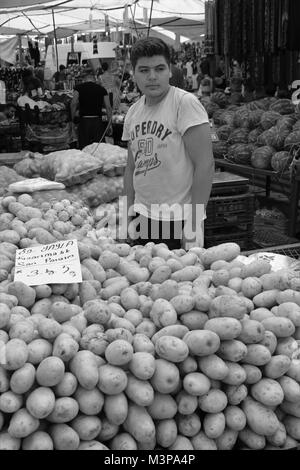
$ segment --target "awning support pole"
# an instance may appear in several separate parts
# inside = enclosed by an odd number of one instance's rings
[[[54,9],[52,9],[53,29],[54,27],[54,39],[56,55],[56,63],[57,71],[59,70],[58,57],[57,39],[56,31],[55,18],[54,13]]]

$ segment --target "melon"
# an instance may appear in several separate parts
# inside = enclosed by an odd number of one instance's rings
[[[278,112],[272,111],[268,111],[264,113],[263,112],[260,123],[264,130],[267,130],[276,125],[281,116]]]
[[[224,158],[227,154],[228,150],[228,145],[226,142],[222,141],[218,142],[213,142],[213,153],[215,158],[219,158],[220,159]]]
[[[289,134],[285,140],[284,147],[287,150],[291,150],[295,149],[299,147],[300,149],[300,129],[298,130],[293,132]]]
[[[227,141],[229,137],[233,131],[233,129],[231,126],[226,125],[219,127],[217,130],[217,134],[220,140],[225,141]]]
[[[280,113],[282,115],[287,115],[291,114],[295,112],[295,105],[293,105],[292,101],[288,99],[278,99],[276,102],[272,103],[269,109],[276,112]]]
[[[256,149],[253,153],[251,159],[251,163],[254,168],[261,169],[270,169],[272,157],[274,153],[274,149],[271,147],[267,146],[263,146]]]
[[[271,162],[271,166],[274,171],[283,173],[284,172],[288,170],[290,165],[292,161],[292,157],[288,152],[284,151],[280,152],[278,152],[273,155]]]
[[[228,99],[225,93],[221,92],[216,92],[211,95],[211,101],[215,103],[221,108],[225,109],[228,103]]]
[[[249,131],[248,129],[244,129],[240,128],[235,130],[230,134],[228,141],[228,143],[232,145],[235,144],[240,143],[244,143],[244,144],[248,143],[248,139]]]
[[[251,131],[248,136],[248,141],[249,143],[256,144],[260,135],[261,135],[263,131],[261,127],[257,127],[257,128]]]

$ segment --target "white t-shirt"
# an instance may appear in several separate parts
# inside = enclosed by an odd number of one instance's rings
[[[153,106],[146,105],[145,95],[129,109],[125,119],[122,139],[130,142],[135,164],[133,179],[135,194],[134,210],[144,216],[157,220],[184,220],[179,212],[174,213],[171,206],[175,204],[182,208],[186,205],[191,203],[191,190],[193,182],[194,166],[184,146],[183,136],[189,128],[209,122],[207,114],[203,106],[194,95],[171,85],[168,93],[161,102]],[[202,158],[200,147],[199,149],[199,158]]]

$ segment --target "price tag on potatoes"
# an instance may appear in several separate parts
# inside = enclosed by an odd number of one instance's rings
[[[77,283],[82,282],[82,275],[77,240],[68,240],[64,241],[59,241],[52,244],[35,246],[16,251],[15,270],[14,281],[20,281],[29,286],[33,286],[58,283],[65,284]]]

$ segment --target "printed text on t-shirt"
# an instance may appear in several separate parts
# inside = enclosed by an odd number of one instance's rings
[[[134,129],[131,133],[131,142],[135,142],[134,141],[142,136],[151,135],[155,135],[155,136],[163,141],[169,136],[172,135],[172,131],[167,128],[162,124],[160,124],[156,121],[152,121],[150,120],[149,122],[145,121],[140,124],[136,125]]]

